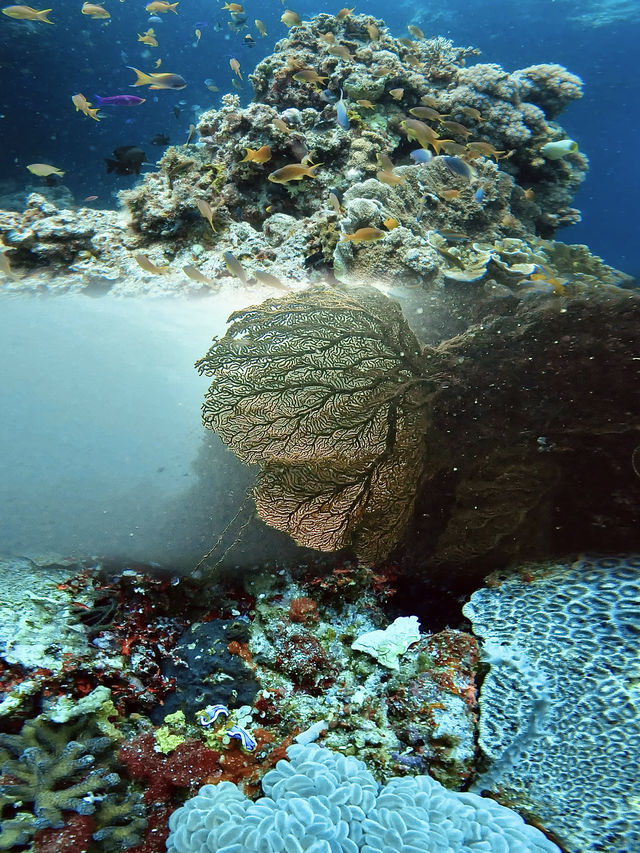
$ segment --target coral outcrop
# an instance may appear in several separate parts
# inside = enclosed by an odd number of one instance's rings
[[[581,559],[572,564],[527,566],[510,575],[490,577],[491,585],[474,593],[463,609],[483,643],[483,661],[491,667],[481,686],[479,740],[487,768],[472,785],[472,791],[491,790],[501,799],[536,817],[561,839],[563,849],[573,853],[638,849],[640,840],[637,817],[635,780],[629,769],[640,749],[640,731],[637,696],[637,608],[640,597],[640,557]]]

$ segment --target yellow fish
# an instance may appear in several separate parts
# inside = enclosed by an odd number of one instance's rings
[[[231,274],[232,276],[236,277],[245,285],[247,284],[248,280],[247,272],[240,262],[230,250],[223,253],[223,258],[227,269]]]
[[[167,0],[154,0],[145,7],[146,11],[153,14],[158,13],[166,13],[171,11],[177,14],[176,8],[179,2],[171,3],[167,2]]]
[[[366,99],[360,99],[355,102],[361,107],[367,109],[375,109],[375,106],[370,100]]]
[[[337,20],[343,20],[354,12],[355,7],[352,8],[342,8],[336,15]]]
[[[259,19],[255,19],[254,23],[259,33],[262,37],[267,37],[267,33],[266,28],[263,22]]]
[[[192,265],[187,265],[182,268],[184,273],[191,280],[211,286],[216,287],[220,286],[218,282],[203,273],[194,266]]]
[[[26,168],[33,174],[40,177],[46,177],[52,175],[62,176],[66,173],[55,167],[48,164],[39,163],[35,163],[27,166]]]
[[[157,47],[159,43],[155,37],[155,32],[152,27],[142,34],[138,34],[138,41],[143,43],[149,46]]]
[[[160,267],[153,263],[146,254],[140,253],[136,253],[134,258],[140,267],[144,270],[153,274],[163,274],[167,272],[170,267],[167,265]]]
[[[390,217],[385,219],[383,223],[388,230],[390,231],[400,226],[400,222],[394,217]]]
[[[284,120],[280,118],[275,118],[272,123],[276,129],[285,134],[288,135],[291,131]]]
[[[389,90],[389,94],[396,100],[401,100],[403,96],[404,92],[404,88],[395,88]]]
[[[291,10],[285,10],[280,19],[283,24],[289,28],[296,26],[301,24],[302,22],[298,14]]]
[[[314,84],[318,84],[326,81],[329,77],[319,75],[315,70],[307,68],[294,74],[293,79],[300,83],[304,82]]]
[[[478,156],[478,155],[490,158],[495,158],[496,161],[506,156],[509,152],[496,150],[492,144],[480,141],[476,141],[472,142],[468,142],[466,145],[467,150]]]
[[[213,232],[217,232],[213,223],[213,211],[210,205],[206,200],[202,199],[197,199],[197,206],[203,218],[204,218],[208,221]]]
[[[374,41],[378,40],[380,36],[380,31],[376,26],[372,24],[367,24],[369,25],[365,25],[365,29],[366,29],[370,39]]]
[[[91,104],[81,92],[77,94],[73,95],[71,99],[77,111],[81,112],[86,116],[98,121],[101,121],[98,116],[99,108],[91,108]]]
[[[162,59],[160,58],[155,61],[154,66],[156,69],[160,67],[162,63]]]
[[[263,164],[269,161],[272,155],[270,147],[268,145],[264,145],[256,150],[250,148],[246,148],[247,153],[245,157],[241,162],[254,162],[259,164]]]
[[[29,6],[23,5],[7,6],[2,9],[2,13],[9,17],[19,20],[42,21],[51,24],[55,23],[48,19],[47,15],[53,9],[47,9],[39,11]]]
[[[136,82],[132,86],[136,86],[149,85],[150,90],[164,89],[179,90],[185,88],[187,84],[185,80],[179,75],[171,73],[152,73],[148,74],[137,69],[131,66],[126,66],[136,73],[137,77]]]
[[[305,177],[313,178],[317,177],[313,171],[323,164],[321,163],[310,166],[305,166],[299,163],[285,165],[285,166],[276,170],[268,175],[268,180],[275,183],[284,184],[294,180],[301,180]]]
[[[241,80],[243,79],[240,70],[240,64],[238,60],[233,58],[229,60],[230,67],[232,70],[239,78]]]
[[[110,13],[100,5],[87,2],[82,5],[81,14],[89,16],[94,19],[107,19],[111,17]]]
[[[227,2],[223,5],[222,9],[227,10],[233,13],[240,14],[244,12],[243,6],[241,4],[233,2],[231,3]]]
[[[341,240],[343,242],[367,242],[376,241],[383,238],[387,232],[374,227],[362,227],[352,234],[343,234]]]
[[[196,44],[200,41],[201,37],[202,34],[200,29],[195,29],[195,33]]]
[[[407,29],[411,35],[415,38],[420,39],[424,39],[424,32],[418,27],[414,25],[407,25]]]

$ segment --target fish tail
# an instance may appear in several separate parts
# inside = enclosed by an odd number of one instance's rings
[[[102,97],[94,93],[94,97],[99,106],[103,106],[103,104],[104,102]]]
[[[136,82],[130,85],[133,87],[142,85],[146,85],[153,82],[153,78],[149,75],[131,66],[126,67],[134,71],[137,77]]]
[[[169,7],[176,15],[178,14],[176,8],[179,3],[177,2],[175,3],[170,5]]]
[[[316,169],[323,165],[323,163],[318,163],[313,165],[308,168],[309,173],[311,173]],[[315,173],[313,174],[309,174],[310,177],[316,177]]]
[[[52,10],[52,8],[38,11],[37,16],[39,20],[51,24],[55,23],[49,20],[47,16]]]

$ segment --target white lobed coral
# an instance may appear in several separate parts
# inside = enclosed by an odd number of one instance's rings
[[[169,822],[171,833],[167,842],[168,853],[328,853],[473,853],[481,851],[496,853],[549,853],[560,850],[538,830],[526,824],[518,814],[489,799],[484,799],[474,794],[450,792],[429,776],[392,779],[380,789],[363,762],[317,746],[294,745],[287,750],[289,761],[281,761],[263,778],[264,797],[253,802],[245,798],[234,784],[227,782],[204,786],[199,793],[171,815]]]

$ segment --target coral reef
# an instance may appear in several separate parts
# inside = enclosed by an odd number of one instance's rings
[[[546,564],[524,567],[511,575],[490,577],[490,587],[476,591],[463,609],[483,643],[483,661],[491,667],[480,688],[479,742],[488,767],[474,782],[473,790],[493,790],[498,798],[532,814],[561,839],[563,848],[572,853],[609,849],[634,850],[640,845],[634,781],[628,770],[640,748],[640,731],[637,698],[637,606],[640,595],[640,558],[584,558],[567,565]]]
[[[0,849],[9,850],[27,844],[40,830],[47,830],[48,843],[60,843],[65,834],[76,834],[90,829],[90,837],[103,843],[102,850],[113,851],[129,848],[140,841],[140,834],[146,824],[144,813],[137,794],[127,792],[114,768],[112,739],[100,734],[89,714],[78,721],[60,725],[38,718],[25,722],[19,734],[0,734],[0,802],[2,809],[0,828]],[[69,823],[69,812],[82,816],[92,816],[92,821],[79,823],[73,815]],[[59,836],[54,830],[63,830]]]
[[[264,797],[254,802],[248,800],[231,784],[206,785],[170,817],[169,853],[213,853],[218,850],[245,851],[313,850],[351,853],[395,850],[404,853],[418,850],[469,851],[487,849],[509,851],[559,851],[558,847],[546,839],[540,831],[524,823],[519,815],[495,803],[472,794],[450,793],[427,775],[410,779],[391,779],[380,789],[362,761],[320,747],[295,745],[288,749],[288,761],[282,761],[262,779]]]

